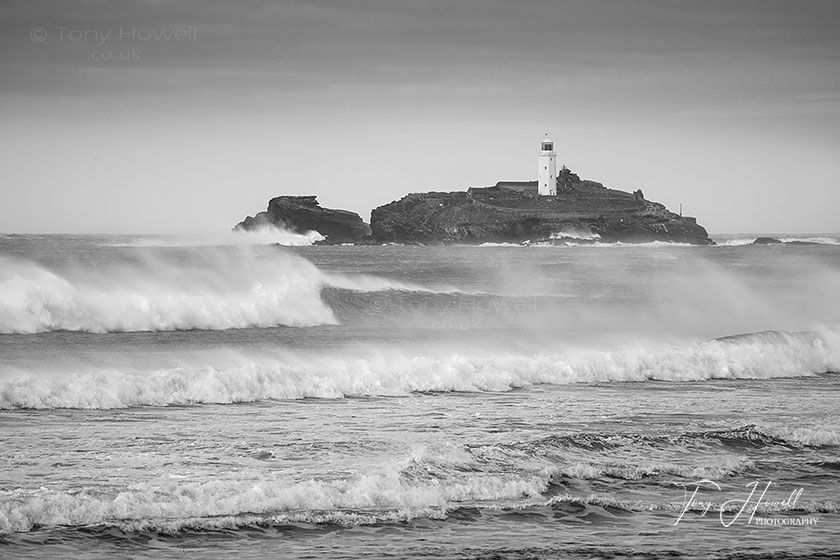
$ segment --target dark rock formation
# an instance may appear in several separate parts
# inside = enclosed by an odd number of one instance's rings
[[[779,244],[784,245],[818,245],[819,243],[811,241],[803,241],[799,240],[785,241],[770,237],[759,237],[752,243],[755,245],[775,245]]]
[[[669,211],[661,204],[645,200],[641,191],[630,193],[606,188],[599,183],[582,179],[564,167],[557,179],[558,196],[537,196],[535,190],[504,188],[505,182],[489,188],[471,189],[466,192],[434,192],[410,194],[397,201],[374,209],[371,214],[372,239],[377,242],[456,243],[513,242],[558,240],[562,242],[564,237],[597,237],[604,242],[635,242],[662,241],[698,244],[713,244],[706,231],[694,218],[681,216]]]
[[[358,214],[344,210],[322,208],[317,201],[317,196],[279,196],[270,200],[266,211],[247,218],[235,226],[234,230],[255,230],[262,226],[269,225],[290,230],[296,233],[304,233],[308,231],[316,231],[326,238],[327,243],[355,242],[365,238],[370,234],[370,228]]]

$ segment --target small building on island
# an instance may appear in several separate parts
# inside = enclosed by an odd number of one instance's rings
[[[506,191],[510,193],[516,193],[529,198],[535,197],[538,193],[538,181],[499,181],[494,187],[502,191]]]

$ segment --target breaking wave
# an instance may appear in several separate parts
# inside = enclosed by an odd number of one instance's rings
[[[679,512],[685,507],[682,490],[669,477],[692,480],[709,475],[722,477],[750,470],[750,460],[734,458],[711,464],[692,467],[661,463],[640,466],[616,464],[609,467],[578,463],[561,466],[528,465],[493,467],[474,455],[475,450],[456,445],[437,447],[419,445],[406,454],[373,467],[369,471],[331,480],[292,480],[278,476],[240,479],[220,477],[204,480],[161,479],[121,487],[86,487],[67,492],[48,488],[0,491],[0,534],[19,533],[45,528],[83,529],[93,533],[113,528],[127,532],[173,534],[188,531],[220,531],[300,524],[362,525],[405,522],[418,518],[445,519],[518,512],[547,513],[553,524],[558,515],[602,515],[607,512]],[[565,477],[588,479],[606,476],[629,480],[659,475],[670,490],[656,501],[615,499],[606,494],[575,495],[557,485]],[[803,500],[797,504],[799,512],[838,512],[837,503]],[[757,510],[761,513],[778,511],[781,506],[764,503]],[[738,505],[716,504],[715,510],[737,511]]]
[[[319,298],[324,276],[313,264],[292,254],[278,251],[268,257],[261,257],[246,247],[223,250],[194,250],[182,260],[162,257],[154,252],[141,251],[130,261],[93,267],[77,264],[63,270],[53,270],[33,262],[0,257],[0,333],[34,333],[59,330],[99,333],[110,332],[286,326],[308,326],[335,323],[333,313]]]
[[[196,482],[177,481],[134,484],[121,491],[110,493],[97,488],[85,488],[72,493],[47,489],[0,491],[0,533],[25,532],[37,527],[106,525],[128,531],[155,531],[174,532],[192,529],[213,530],[235,528],[251,525],[293,523],[297,522],[359,524],[403,521],[418,517],[445,517],[447,508],[453,505],[518,499],[524,496],[538,497],[548,486],[549,474],[531,474],[476,473],[431,480],[416,480],[404,472],[418,463],[415,458],[409,457],[381,467],[368,474],[361,474],[338,480],[232,480],[218,479]]]
[[[62,330],[94,333],[206,329],[211,330],[277,326],[304,327],[338,323],[331,308],[321,297],[324,288],[361,292],[417,292],[451,294],[460,291],[450,286],[429,287],[379,276],[363,274],[324,273],[308,260],[289,252],[268,248],[258,251],[251,246],[211,247],[193,246],[184,252],[173,245],[167,248],[138,248],[120,263],[90,265],[79,263],[57,269],[26,260],[0,256],[0,334],[28,334]]]
[[[571,228],[573,229],[564,230],[550,234],[550,239],[572,239],[595,240],[601,239],[601,236],[586,229],[579,229]]]
[[[836,335],[797,335],[778,333],[773,337],[758,335],[670,347],[639,347],[613,351],[579,350],[554,354],[446,353],[430,354],[372,349],[361,355],[335,353],[327,356],[306,356],[289,352],[269,355],[246,355],[232,350],[221,355],[192,358],[167,369],[70,371],[56,376],[27,371],[9,372],[0,381],[0,408],[116,408],[211,403],[251,402],[266,399],[337,398],[360,396],[401,396],[416,392],[472,392],[505,391],[537,384],[663,381],[699,381],[713,379],[752,379],[793,377],[840,370],[840,347]]]

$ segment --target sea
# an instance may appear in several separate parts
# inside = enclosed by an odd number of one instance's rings
[[[314,246],[312,236],[263,232],[198,236],[144,235],[0,235],[0,558],[272,558],[420,558],[467,559],[586,558],[837,558],[840,547],[840,235],[777,235],[790,243],[758,246],[747,235],[717,236],[717,246],[599,244],[442,246]]]

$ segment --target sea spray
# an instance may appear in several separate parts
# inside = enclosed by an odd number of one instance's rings
[[[60,330],[100,333],[111,332],[287,326],[306,326],[335,323],[332,312],[321,300],[320,293],[324,280],[319,269],[304,259],[288,252],[276,251],[270,255],[261,255],[247,247],[193,249],[188,258],[141,249],[127,262],[93,265],[75,264],[56,270],[31,261],[0,256],[0,333],[33,333]]]
[[[284,246],[309,246],[326,239],[316,231],[308,231],[304,233],[298,233],[269,224],[265,224],[253,230],[234,230],[228,233],[212,234],[151,236],[139,236],[128,240],[112,241],[101,244],[106,247],[189,247],[266,245],[273,244]]]

